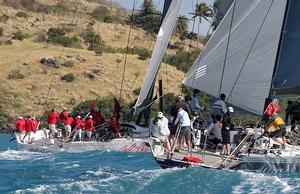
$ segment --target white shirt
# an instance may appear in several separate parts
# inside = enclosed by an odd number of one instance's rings
[[[221,109],[224,114],[227,112],[227,106],[223,100],[218,100],[213,104],[212,108]]]
[[[163,116],[163,117],[158,119],[157,124],[160,129],[159,133],[163,136],[167,136],[171,134],[170,133],[168,126],[168,120],[167,118]]]
[[[177,115],[177,117],[175,121],[175,124],[179,123],[178,122],[180,123],[182,127],[190,126],[190,121],[188,113],[182,109],[182,110],[179,111]]]

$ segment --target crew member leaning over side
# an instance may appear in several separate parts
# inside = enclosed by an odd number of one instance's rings
[[[286,127],[285,123],[281,117],[276,113],[269,118],[269,122],[265,127],[265,128],[269,133],[270,137],[276,142],[280,144],[281,144],[283,149],[285,148],[286,140],[285,136],[286,132]],[[269,131],[273,128],[271,127],[274,127],[274,131]]]

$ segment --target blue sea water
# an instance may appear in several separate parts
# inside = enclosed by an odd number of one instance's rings
[[[155,162],[150,153],[122,153],[106,151],[95,151],[79,153],[59,153],[51,154],[27,152],[28,151],[18,151],[14,142],[9,142],[11,136],[7,135],[0,135],[0,193],[104,193],[144,194],[151,193],[177,193],[181,194],[188,193],[300,193],[300,174],[292,173],[265,174],[240,171],[220,170],[214,170],[201,168],[177,169],[169,169],[163,170]]]

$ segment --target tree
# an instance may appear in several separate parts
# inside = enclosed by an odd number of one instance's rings
[[[213,17],[213,9],[209,7],[206,3],[202,2],[203,3],[196,4],[195,14],[194,12],[193,14],[193,18],[198,17],[199,17],[200,24],[201,22],[202,24],[202,19],[204,19],[208,21],[209,22],[211,21],[208,19]]]
[[[183,34],[186,32],[187,32],[188,28],[188,22],[187,24],[188,18],[185,16],[179,16],[178,19],[176,26],[176,32],[177,32],[182,35]]]
[[[142,5],[141,6],[140,16],[146,16],[152,14],[156,11],[154,5],[153,0],[144,0]]]

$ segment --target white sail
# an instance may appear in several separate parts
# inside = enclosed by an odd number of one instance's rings
[[[217,98],[220,93],[225,93],[228,97],[227,101],[232,104],[247,111],[260,115],[263,111],[265,99],[269,94],[272,78],[283,22],[287,0],[236,0],[228,11],[224,18],[206,46],[187,74],[182,83],[193,88],[198,89]]]
[[[160,66],[161,61],[163,57],[164,53],[170,39],[177,20],[177,19],[182,2],[182,0],[173,0],[170,5],[170,6],[158,33],[156,42],[150,61],[144,81],[144,82],[139,95],[136,103],[134,107],[136,111],[139,111],[139,108],[143,109],[143,104],[147,98],[149,91],[150,91]]]

